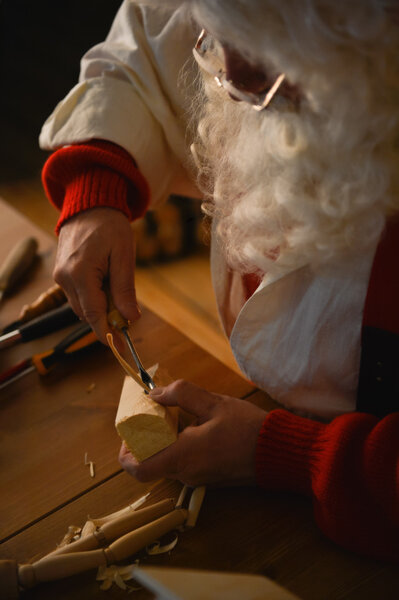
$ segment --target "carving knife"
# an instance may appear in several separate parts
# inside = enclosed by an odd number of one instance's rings
[[[118,330],[121,331],[124,336],[135,363],[139,372],[140,377],[144,384],[148,386],[151,390],[156,387],[152,378],[143,366],[131,339],[128,328],[128,323],[122,316],[115,305],[108,289],[106,291],[108,302],[108,315],[107,315],[109,324]]]
[[[21,278],[32,265],[37,254],[38,244],[37,240],[31,236],[18,242],[12,249],[0,267],[0,302],[5,294],[9,293],[12,288]]]

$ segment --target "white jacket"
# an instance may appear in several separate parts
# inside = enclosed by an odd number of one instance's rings
[[[79,82],[56,108],[44,125],[40,137],[41,148],[50,149],[94,138],[110,140],[126,149],[134,158],[149,183],[153,207],[172,192],[196,195],[185,168],[189,150],[186,138],[187,112],[195,93],[195,79],[198,74],[191,50],[198,35],[198,27],[189,20],[183,10],[169,11],[139,7],[128,0],[124,0],[105,42],[94,47],[83,57]],[[212,240],[212,270],[214,287],[222,321],[238,363],[245,375],[277,400],[297,412],[328,418],[354,409],[360,358],[360,339],[363,307],[375,248],[360,260],[340,265],[329,274],[316,276],[305,266],[275,280],[265,277],[256,293],[245,303],[240,278],[228,270],[217,242]]]

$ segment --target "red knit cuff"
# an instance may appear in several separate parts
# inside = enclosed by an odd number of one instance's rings
[[[300,417],[281,409],[269,412],[264,422],[259,435],[256,451],[256,475],[258,485],[265,488],[296,492],[310,496],[312,492],[312,476],[317,465],[315,457],[315,444],[318,445],[318,440],[325,428],[324,424]]]
[[[42,173],[43,186],[49,199],[55,207],[62,211],[56,229],[57,233],[65,221],[81,211],[96,207],[109,207],[122,211],[131,221],[144,215],[148,207],[149,201],[149,188],[145,179],[137,168],[131,156],[122,148],[110,142],[96,140],[59,149],[51,155],[45,164]]]

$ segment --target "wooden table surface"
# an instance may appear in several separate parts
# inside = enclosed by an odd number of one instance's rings
[[[71,524],[82,526],[88,516],[99,517],[112,512],[130,503],[147,489],[122,471],[117,460],[120,441],[113,425],[124,375],[108,349],[97,345],[41,379],[35,371],[0,391],[0,558],[14,558],[20,563],[41,556],[55,548]],[[192,530],[181,533],[177,547],[169,554],[145,558],[143,564],[262,574],[276,581],[305,600],[399,598],[399,576],[397,567],[351,554],[334,545],[320,533],[313,521],[311,502],[304,497],[244,488],[208,489],[197,526]],[[211,390],[244,398],[268,406],[267,397],[144,307],[142,317],[134,328],[134,341],[145,366],[158,362],[175,378],[184,378]],[[52,284],[51,273],[57,241],[30,223],[0,200],[0,262],[17,240],[32,234],[39,240],[40,259],[24,282],[0,305],[0,329],[16,318],[22,305],[33,300]],[[95,579],[95,570],[62,581],[43,584],[25,593],[23,598],[58,599],[122,598],[126,593],[115,586],[104,595]],[[58,332],[39,340],[0,351],[0,371],[22,359],[50,347],[66,333]],[[163,482],[152,493],[152,500],[178,494],[179,484]],[[84,460],[85,452],[95,464],[95,478],[91,477]],[[149,597],[146,592],[137,592],[134,597],[140,599]]]

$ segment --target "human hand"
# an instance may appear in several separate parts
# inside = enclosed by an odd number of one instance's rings
[[[258,437],[266,412],[247,401],[208,392],[190,383],[180,380],[163,388],[159,387],[150,392],[150,396],[164,406],[178,406],[196,417],[195,422],[184,429],[179,435],[177,441],[162,451],[139,464],[123,443],[118,460],[123,468],[138,480],[144,482],[164,477],[178,480],[191,486],[212,483],[223,483],[224,485],[251,484],[255,483],[255,450]]]
[[[61,228],[54,272],[54,279],[64,290],[70,304],[77,315],[89,323],[100,340],[106,343],[106,334],[110,329],[107,320],[107,302],[103,287],[104,278],[108,277],[112,297],[117,308],[125,319],[134,321],[141,315],[137,303],[134,284],[135,250],[134,235],[127,218],[122,212],[111,208],[99,207],[79,213],[66,222]]]

